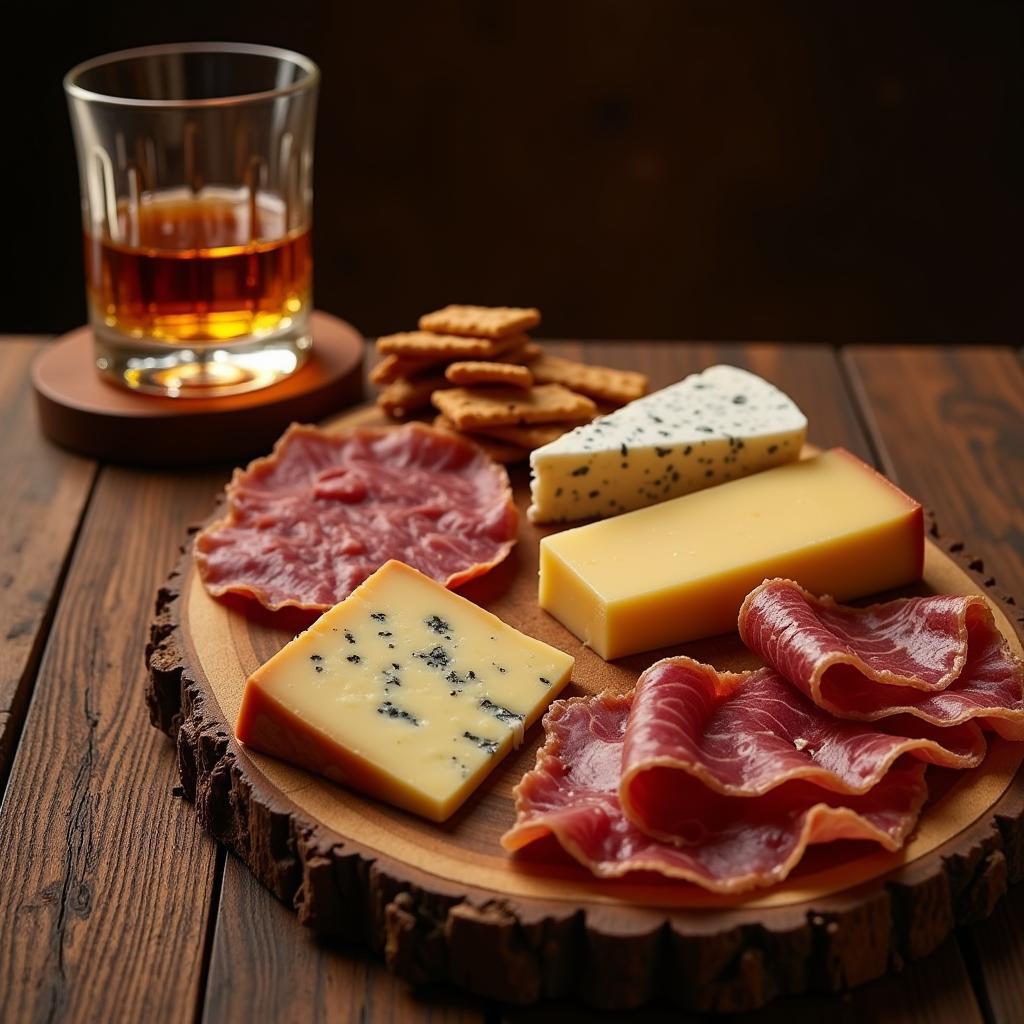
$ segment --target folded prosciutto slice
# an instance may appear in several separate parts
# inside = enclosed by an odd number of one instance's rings
[[[566,851],[600,877],[616,877],[635,871],[650,871],[692,882],[714,892],[734,893],[772,884],[786,877],[801,858],[808,844],[841,839],[871,839],[890,851],[899,849],[913,826],[926,796],[925,762],[911,757],[900,758],[865,794],[836,792],[782,769],[774,787],[758,797],[727,795],[699,784],[688,788],[693,802],[687,815],[686,838],[671,843],[647,834],[624,813],[619,799],[623,758],[640,684],[635,694],[605,695],[555,702],[545,719],[546,740],[534,769],[525,775],[516,790],[518,818],[501,840],[507,850],[517,850],[550,833]],[[698,690],[677,677],[680,704],[688,704]],[[682,710],[683,717],[699,723],[703,711],[694,707],[692,717]]]
[[[937,726],[957,725],[974,719],[1006,738],[1024,739],[1024,669],[999,631],[987,602],[981,596],[941,596],[901,599],[864,608],[843,607],[828,597],[816,598],[793,581],[767,580],[748,595],[739,612],[739,633],[747,646],[822,708],[846,719],[872,720],[909,715]]]
[[[619,795],[625,814],[646,833],[675,842],[702,842],[707,817],[718,805],[716,794],[744,798],[759,797],[801,781],[814,784],[797,788],[812,800],[827,799],[816,787],[834,794],[864,794],[878,785],[903,754],[954,769],[979,765],[987,748],[981,732],[973,722],[943,730],[901,715],[879,725],[839,720],[819,708],[769,668],[746,674],[722,673],[690,658],[676,657],[655,663],[638,679],[623,743]],[[758,801],[740,802],[740,814]]]
[[[344,434],[293,424],[276,444],[272,454],[236,471],[227,488],[228,514],[198,534],[194,556],[203,582],[214,596],[235,593],[253,597],[270,610],[290,607],[322,612],[339,602],[389,559],[399,559],[446,586],[455,587],[491,569],[508,555],[516,540],[517,516],[507,472],[462,438],[415,422],[401,427],[355,429]]]
[[[741,608],[739,627],[743,640],[768,666],[749,673],[726,673],[682,656],[657,662],[641,675],[632,693],[557,701],[544,720],[547,738],[535,765],[517,787],[517,821],[501,842],[514,851],[549,833],[595,875],[609,877],[642,870],[691,881],[715,892],[736,893],[784,880],[810,844],[842,839],[870,839],[889,851],[900,848],[913,827],[926,796],[926,764],[970,769],[986,755],[985,727],[1013,739],[1024,739],[1024,668],[998,630],[987,602],[981,597],[953,596],[905,599],[856,610],[814,597],[789,580],[772,580],[752,591]]]

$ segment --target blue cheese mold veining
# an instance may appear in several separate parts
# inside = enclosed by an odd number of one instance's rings
[[[735,367],[720,364],[637,400],[608,415],[573,430],[531,453],[531,504],[527,516],[536,523],[611,517],[797,459],[806,437],[806,418],[789,396],[755,374]]]

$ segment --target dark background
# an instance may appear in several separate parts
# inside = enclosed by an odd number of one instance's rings
[[[371,334],[410,327],[419,313],[451,301],[539,305],[546,336],[1019,343],[1022,233],[1021,76],[1022,7],[1014,3],[723,2],[719,0],[588,0],[515,3],[481,0],[411,3],[284,0],[271,4],[187,0],[159,4],[117,1],[64,12],[51,5],[20,5],[34,29],[4,33],[17,65],[5,105],[15,124],[2,164],[13,237],[2,331],[60,331],[84,321],[76,171],[60,76],[80,59],[130,45],[204,38],[269,42],[306,52],[322,66],[315,191],[316,301]]]

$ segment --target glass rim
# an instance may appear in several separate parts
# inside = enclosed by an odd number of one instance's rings
[[[229,106],[284,97],[316,87],[320,76],[319,67],[313,60],[298,52],[275,46],[251,43],[209,42],[189,42],[151,45],[120,50],[91,58],[72,67],[63,77],[63,86],[67,96],[92,103],[155,109],[188,109]],[[130,59],[179,53],[217,53],[242,54],[269,57],[295,64],[305,73],[305,77],[278,88],[254,92],[194,99],[143,99],[113,95],[84,88],[76,82],[85,72]]]

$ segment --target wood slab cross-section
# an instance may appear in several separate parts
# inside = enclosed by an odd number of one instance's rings
[[[691,897],[689,887],[590,886],[569,875],[557,883],[510,869],[507,858],[489,856],[489,835],[512,820],[507,790],[532,758],[532,746],[495,773],[496,784],[444,829],[412,825],[399,813],[368,805],[365,800],[238,747],[231,730],[241,680],[287,637],[261,633],[219,606],[201,590],[186,547],[176,575],[162,588],[149,651],[151,715],[155,724],[176,738],[182,784],[207,829],[237,852],[272,893],[297,906],[301,920],[323,936],[364,945],[384,955],[392,970],[414,983],[446,982],[514,1004],[570,994],[602,1007],[636,1007],[662,994],[693,1010],[733,1010],[757,1007],[781,994],[852,987],[935,949],[955,926],[982,919],[1024,869],[1024,780],[1016,747],[994,745],[986,776],[966,774],[937,805],[940,825],[922,819],[918,842],[924,844],[950,814],[953,826],[918,853],[908,846],[905,867],[896,855],[864,875],[862,857],[837,881],[811,874],[748,901]],[[1007,632],[1019,627],[1019,612],[985,575],[973,570],[962,543],[943,538],[933,524],[926,580],[942,591],[983,592],[1002,609]],[[536,538],[521,538],[514,580],[486,604],[508,621],[550,641],[558,627],[535,612]],[[589,686],[627,686],[651,657],[606,664],[590,652],[569,648],[579,656]],[[730,668],[730,641],[708,641],[695,654]],[[979,810],[968,784],[976,776],[995,787]],[[381,839],[370,842],[355,829],[368,817]]]

